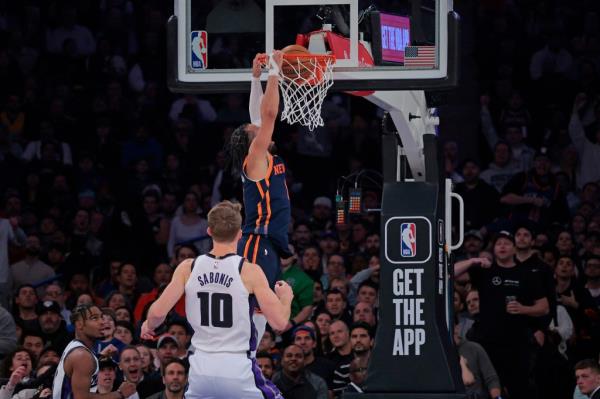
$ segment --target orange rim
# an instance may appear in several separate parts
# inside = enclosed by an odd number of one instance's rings
[[[321,68],[325,67],[329,63],[334,62],[336,58],[334,55],[324,54],[318,54],[308,53],[304,54],[300,53],[296,53],[292,54],[283,54],[283,58],[289,61],[292,61],[300,59],[315,59]],[[265,66],[267,65],[267,55],[263,54],[260,58],[261,63]]]

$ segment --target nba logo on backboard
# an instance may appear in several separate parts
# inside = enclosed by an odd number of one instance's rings
[[[191,46],[191,65],[192,69],[207,69],[207,31],[192,31],[190,40]]]
[[[416,227],[415,223],[401,223],[401,257],[415,257],[417,248],[416,243]]]

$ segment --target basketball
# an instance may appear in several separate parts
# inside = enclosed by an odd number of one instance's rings
[[[316,79],[320,78],[320,74],[316,74],[314,60],[311,58],[305,56],[312,54],[303,46],[294,44],[287,46],[281,50],[284,54],[284,58],[281,69],[282,69],[282,75],[287,79],[294,81],[298,84],[303,84],[305,83],[314,84]]]
[[[287,46],[281,50],[284,54],[309,54],[309,53],[308,49],[303,46],[295,44],[293,44]]]

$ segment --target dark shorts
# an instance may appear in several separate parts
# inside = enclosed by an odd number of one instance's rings
[[[251,234],[248,235],[244,234],[238,244],[238,255],[245,257],[249,262],[257,264],[261,267],[266,276],[271,288],[273,288],[275,284],[281,277],[281,266],[280,257],[277,251],[271,242],[266,236]]]

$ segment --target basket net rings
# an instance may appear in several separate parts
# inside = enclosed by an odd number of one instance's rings
[[[291,124],[297,123],[306,127],[311,131],[324,125],[321,113],[322,106],[329,89],[333,84],[333,66],[335,62],[335,57],[331,55],[305,53],[307,54],[283,54],[282,64],[279,73],[280,77],[279,86],[281,90],[284,106],[281,116],[281,120]]]

